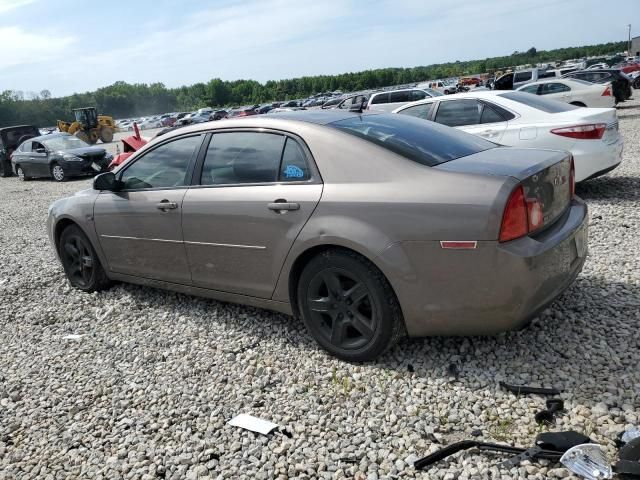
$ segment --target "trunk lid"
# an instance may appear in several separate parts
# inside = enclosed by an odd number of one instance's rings
[[[432,167],[436,169],[461,173],[511,177],[518,180],[523,189],[529,217],[530,234],[540,230],[552,224],[565,210],[568,206],[572,197],[571,184],[571,166],[572,158],[570,153],[561,151],[533,149],[521,149],[506,147],[498,147],[454,160]]]

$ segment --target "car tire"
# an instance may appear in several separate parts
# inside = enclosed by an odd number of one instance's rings
[[[55,181],[60,182],[66,182],[68,178],[67,174],[66,173],[62,167],[57,163],[55,162],[51,164],[50,168],[51,176]]]
[[[30,180],[30,177],[25,174],[23,169],[20,165],[16,165],[16,173],[20,181],[26,181]]]
[[[86,292],[94,292],[103,290],[109,288],[112,284],[100,262],[95,250],[87,237],[81,229],[76,225],[70,225],[64,229],[60,236],[58,247],[58,252],[66,275],[69,282],[73,287]]]
[[[406,332],[400,307],[391,286],[380,270],[368,260],[352,251],[337,249],[324,252],[311,259],[301,273],[297,287],[297,303],[303,322],[311,334],[326,351],[343,360],[356,362],[373,360],[396,343]]]

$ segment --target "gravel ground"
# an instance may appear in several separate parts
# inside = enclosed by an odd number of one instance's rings
[[[615,455],[614,436],[628,425],[640,423],[640,344],[637,332],[640,309],[640,101],[628,101],[619,112],[626,142],[623,165],[607,176],[577,188],[591,208],[590,256],[577,282],[526,330],[494,337],[407,339],[374,364],[352,365],[335,360],[319,350],[298,321],[278,314],[124,284],[92,296],[70,289],[47,241],[44,223],[49,203],[89,185],[88,179],[61,184],[43,180],[20,184],[17,179],[0,179],[0,377],[0,479],[233,478],[420,478],[424,479],[527,478],[568,478],[568,471],[553,464],[526,464],[507,472],[496,467],[501,457],[464,452],[423,473],[413,470],[412,461],[448,443],[480,433],[480,438],[529,446],[540,429],[532,418],[544,405],[543,397],[518,396],[499,390],[498,381],[562,387],[567,411],[550,430],[578,429],[604,445],[610,456]],[[228,420],[243,411],[281,424],[291,435],[262,436],[226,425]],[[78,339],[64,339],[68,334],[84,335]]]

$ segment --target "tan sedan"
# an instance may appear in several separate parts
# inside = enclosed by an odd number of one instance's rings
[[[220,121],[180,129],[151,141],[116,171],[95,178],[94,188],[55,202],[50,208],[48,224],[50,238],[72,285],[87,292],[105,289],[114,279],[280,311],[301,317],[320,345],[338,357],[354,361],[373,359],[406,333],[412,336],[486,334],[519,327],[560,294],[581,270],[586,254],[586,205],[573,195],[573,161],[567,152],[509,149],[457,130],[407,116],[314,110]]]

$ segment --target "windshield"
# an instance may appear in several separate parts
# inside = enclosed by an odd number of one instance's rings
[[[45,146],[54,151],[61,150],[65,150],[83,148],[91,146],[78,138],[74,136],[68,135],[69,136],[64,136],[58,136],[46,139],[41,141]]]
[[[516,92],[509,92],[498,94],[501,96],[508,99],[525,105],[535,109],[543,111],[547,113],[560,113],[581,108],[579,107],[555,100],[549,99],[536,95],[528,93],[515,91]]]
[[[465,132],[413,117],[401,115],[382,114],[357,116],[331,123],[327,125],[368,141],[423,165],[434,166],[452,160],[473,154],[496,147],[496,144]]]

